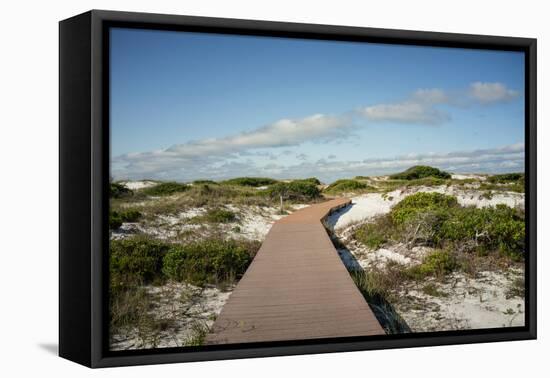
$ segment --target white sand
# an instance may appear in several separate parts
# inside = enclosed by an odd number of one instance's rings
[[[514,279],[521,277],[523,273],[518,270],[510,270],[506,272],[480,272],[476,278],[469,277],[462,273],[456,273],[450,276],[443,282],[428,280],[423,285],[429,284],[434,286],[438,292],[437,296],[432,296],[422,291],[422,285],[413,288],[403,288],[399,297],[404,299],[395,303],[397,310],[409,326],[413,332],[491,328],[517,326],[523,326],[525,321],[524,310],[524,299],[518,297],[506,298],[506,294]]]
[[[484,181],[488,178],[487,177],[483,175],[473,174],[452,174],[451,177],[453,179],[460,180],[473,179],[477,180]]]
[[[136,190],[143,189],[157,185],[159,183],[152,181],[128,181],[124,182],[120,183],[129,189],[134,190]]]

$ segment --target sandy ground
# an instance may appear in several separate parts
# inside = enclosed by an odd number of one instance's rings
[[[422,285],[413,285],[404,288],[397,294],[404,300],[395,304],[396,309],[413,332],[492,328],[519,326],[525,325],[524,299],[519,297],[509,297],[508,292],[515,279],[523,277],[523,272],[519,270],[509,270],[505,272],[486,271],[478,273],[475,278],[469,277],[462,273],[456,273],[448,277],[442,282],[430,280]],[[427,293],[423,288],[429,285],[431,290]]]
[[[146,328],[142,329],[135,328],[122,330],[113,336],[111,346],[112,350],[122,350],[131,349],[173,347],[185,346],[191,338],[197,336],[197,331],[211,326],[229,297],[233,288],[223,291],[213,287],[200,288],[192,285],[183,283],[172,282],[162,286],[144,286],[151,303],[149,314],[156,320],[165,324],[161,329],[151,330]]]
[[[474,278],[462,273],[455,273],[440,281],[431,278],[420,284],[411,282],[394,294],[400,299],[392,304],[397,312],[407,324],[412,332],[517,326],[524,325],[524,299],[520,297],[510,297],[509,292],[515,281],[523,277],[523,269],[510,269],[506,270],[478,272]],[[360,224],[376,216],[388,213],[393,206],[408,195],[421,191],[426,192],[436,192],[455,195],[461,205],[470,205],[481,207],[502,204],[510,206],[524,206],[524,195],[520,193],[499,193],[488,199],[481,197],[482,192],[444,187],[435,188],[417,188],[405,191],[397,190],[386,195],[371,193],[352,198],[352,205],[332,214],[325,222],[330,227],[346,247],[337,250],[347,268],[353,270],[363,269],[367,271],[371,268],[383,269],[390,260],[406,266],[412,266],[421,262],[423,257],[432,252],[431,248],[420,246],[409,248],[403,244],[372,250],[357,242],[351,237],[355,228]]]

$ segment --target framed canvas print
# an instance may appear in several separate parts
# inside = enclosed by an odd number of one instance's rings
[[[60,356],[91,367],[144,364],[528,339],[536,338],[536,40],[532,39],[102,11],[92,11],[60,22]]]

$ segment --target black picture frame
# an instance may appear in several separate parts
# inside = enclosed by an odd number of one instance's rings
[[[336,26],[167,15],[93,10],[62,21],[59,25],[59,207],[59,356],[90,367],[101,367],[258,357],[457,344],[535,339],[537,326],[536,297],[536,39]],[[525,53],[526,223],[526,323],[524,327],[346,338],[225,345],[116,352],[107,351],[108,288],[107,284],[108,216],[109,152],[109,51],[107,29],[114,26],[213,33],[367,42],[496,50],[520,51]]]

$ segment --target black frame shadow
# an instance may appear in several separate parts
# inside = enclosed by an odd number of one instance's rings
[[[60,219],[59,240],[59,356],[90,367],[101,367],[289,355],[395,348],[536,339],[536,311],[536,39],[320,25],[152,14],[93,10],[60,22],[59,87]],[[525,164],[526,182],[526,267],[525,326],[521,327],[341,338],[177,348],[167,348],[113,352],[108,350],[108,257],[109,119],[109,27],[117,27],[246,35],[410,45],[517,51],[525,53],[525,130],[526,152]]]

